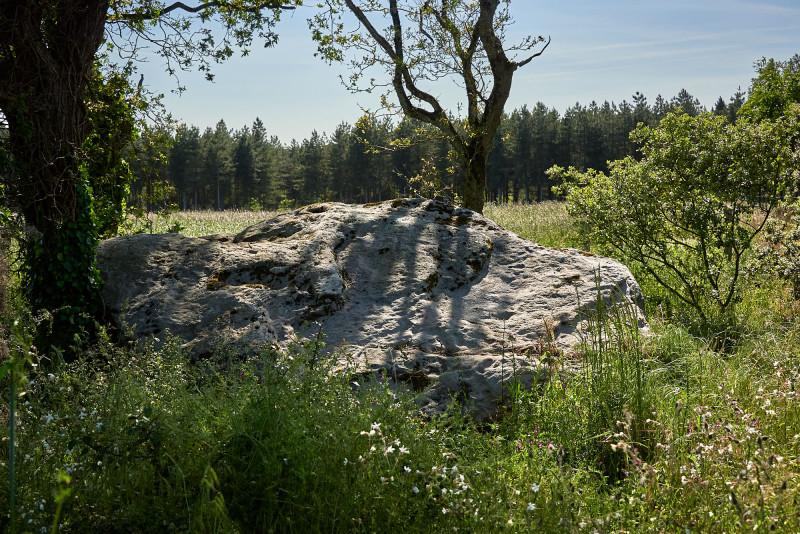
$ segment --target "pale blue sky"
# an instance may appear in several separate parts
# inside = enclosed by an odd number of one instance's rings
[[[739,86],[745,91],[754,73],[753,63],[762,57],[784,60],[800,52],[800,1],[796,0],[625,0],[621,1],[569,0],[558,1],[516,0],[510,5],[516,22],[509,33],[511,42],[526,34],[552,36],[552,43],[544,54],[517,72],[506,111],[540,101],[562,113],[576,103],[631,100],[634,91],[642,92],[651,104],[658,94],[669,99],[684,88],[710,108],[720,95],[727,100]],[[360,106],[374,109],[378,104],[376,95],[350,94],[337,79],[343,67],[332,67],[313,56],[315,49],[305,22],[315,8],[306,6],[286,15],[278,27],[279,43],[273,48],[254,47],[249,57],[236,57],[215,68],[215,82],[209,83],[196,73],[181,73],[181,83],[188,88],[180,97],[170,93],[176,84],[164,74],[157,59],[141,67],[148,89],[166,93],[165,104],[177,119],[204,129],[223,118],[229,127],[238,129],[260,116],[270,135],[278,135],[283,142],[308,137],[313,130],[330,133],[343,121],[354,123],[361,114]],[[449,100],[458,95],[458,87],[436,87]]]

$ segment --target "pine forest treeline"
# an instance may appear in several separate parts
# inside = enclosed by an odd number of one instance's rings
[[[443,195],[458,190],[464,175],[450,156],[447,143],[427,134],[421,126],[406,119],[397,124],[389,120],[364,117],[352,125],[343,122],[330,135],[314,131],[309,138],[287,144],[268,133],[260,118],[239,130],[230,130],[223,120],[202,132],[196,126],[181,125],[168,134],[144,131],[130,164],[137,177],[130,197],[154,204],[143,206],[148,210],[168,201],[182,209],[263,209],[288,208],[322,201],[371,202],[440,191]],[[529,109],[526,105],[506,115],[499,130],[487,168],[487,200],[495,202],[534,201],[552,198],[551,185],[545,171],[553,165],[606,170],[608,161],[635,154],[637,148],[628,136],[638,123],[655,125],[669,112],[679,108],[692,116],[707,110],[685,89],[668,101],[659,95],[652,104],[638,92],[630,102],[576,105],[563,114],[540,103]],[[721,96],[710,111],[734,119],[746,95],[738,90],[727,103]],[[165,157],[153,158],[160,151]]]

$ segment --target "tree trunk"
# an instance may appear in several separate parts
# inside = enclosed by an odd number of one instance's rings
[[[216,188],[217,197],[216,208],[217,211],[222,211],[223,209],[221,200],[220,181],[220,174],[218,169],[217,173]]]
[[[463,202],[465,207],[478,213],[482,214],[485,200],[486,176],[486,162],[488,158],[488,151],[472,146],[470,151],[467,164],[465,169]]]
[[[62,310],[55,314],[54,335],[64,337],[75,331],[76,312],[95,312],[99,297],[95,250],[99,233],[92,216],[92,197],[87,178],[80,164],[82,147],[88,132],[85,92],[90,80],[95,55],[102,41],[109,0],[26,0],[2,2],[0,18],[5,20],[0,35],[0,108],[7,119],[13,168],[7,182],[14,201],[31,231],[22,246],[25,261],[24,284],[33,309]]]

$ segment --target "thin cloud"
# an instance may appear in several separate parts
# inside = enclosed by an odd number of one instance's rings
[[[706,41],[717,41],[731,37],[736,37],[736,43],[741,43],[743,37],[748,35],[769,36],[781,35],[787,32],[800,31],[800,25],[793,26],[751,29],[740,29],[724,32],[715,32],[695,34],[689,34],[679,37],[667,39],[657,39],[621,42],[596,46],[583,46],[563,49],[563,54],[573,54],[577,53],[613,51],[628,49],[638,49]],[[698,51],[695,47],[692,52]],[[788,39],[784,38],[780,40],[786,41]],[[669,50],[674,53],[674,48]],[[648,58],[644,54],[642,58]],[[742,45],[737,44],[736,48]]]
[[[735,11],[741,14],[744,10],[757,15],[762,16],[767,14],[785,17],[795,17],[800,18],[800,6],[795,5],[791,6],[768,4],[761,2],[734,0],[725,4],[725,8]]]

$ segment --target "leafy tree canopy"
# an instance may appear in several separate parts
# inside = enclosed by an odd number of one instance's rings
[[[788,116],[790,106],[794,103],[800,103],[800,54],[797,54],[787,61],[778,61],[771,59],[762,58],[756,65],[758,75],[752,81],[747,100],[741,108],[739,114],[753,120],[776,119]]]

